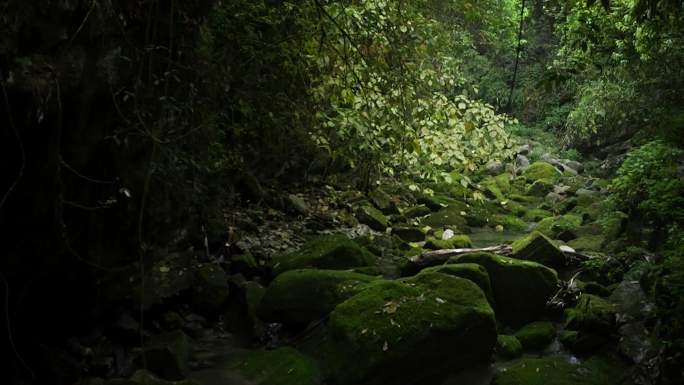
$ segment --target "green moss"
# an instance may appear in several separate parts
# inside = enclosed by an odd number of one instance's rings
[[[269,351],[258,351],[250,352],[233,367],[240,372],[246,379],[250,380],[249,384],[260,385],[317,385],[321,383],[321,373],[319,368],[314,360],[308,357],[303,355],[293,348],[286,347],[282,347],[277,349]]]
[[[549,192],[553,191],[554,184],[552,180],[548,179],[537,179],[526,189],[526,193],[531,196],[542,197],[546,196]]]
[[[472,247],[472,243],[470,239],[467,235],[454,235],[454,236],[446,240],[431,238],[428,239],[424,246],[426,249],[437,250],[444,249],[467,248]]]
[[[368,225],[372,229],[378,231],[384,231],[388,226],[388,221],[386,217],[377,209],[369,205],[361,205],[355,212],[356,217],[360,223]]]
[[[568,330],[564,330],[559,335],[559,339],[563,346],[572,352],[577,354],[581,354],[595,351],[608,342],[608,337],[603,334],[590,333]]]
[[[461,214],[465,212],[458,207],[446,207],[426,217],[421,223],[434,228],[450,228],[457,232],[465,233],[469,231],[466,220],[466,218]]]
[[[528,228],[528,224],[520,218],[514,216],[508,215],[498,214],[492,216],[489,223],[490,226],[494,226],[501,225],[506,230],[516,230],[523,231]]]
[[[505,201],[506,199],[504,194],[504,190],[510,191],[510,183],[506,183],[509,181],[506,177],[505,181],[501,178],[488,177],[480,182],[480,188],[483,192],[488,198],[495,199],[499,201]]]
[[[191,351],[191,347],[190,338],[180,330],[153,336],[147,341],[144,348],[144,353],[146,368],[158,375],[162,378],[170,380],[180,380],[184,378],[189,369],[189,362]],[[142,356],[137,363],[142,364]]]
[[[595,295],[587,294],[582,294],[576,306],[565,311],[565,325],[567,329],[598,333],[611,332],[615,326],[616,316],[615,308],[611,303],[604,299]]]
[[[320,319],[329,314],[335,306],[360,291],[369,283],[377,279],[369,275],[346,271],[307,269],[291,270],[279,275],[267,288],[258,308],[259,317],[270,322],[279,322],[289,324],[301,324]]]
[[[379,188],[369,193],[369,197],[374,206],[380,210],[384,214],[397,214],[399,213],[397,205],[393,198],[382,189]]]
[[[407,242],[420,242],[425,240],[426,233],[423,228],[413,227],[392,227],[392,234],[396,235],[403,240]]]
[[[523,218],[525,221],[534,222],[538,222],[546,218],[553,216],[553,215],[550,211],[536,208],[537,209],[532,209],[526,212]]]
[[[490,305],[494,306],[495,303],[489,275],[484,267],[480,265],[471,263],[463,263],[461,264],[448,264],[427,268],[421,271],[421,274],[433,272],[441,273],[467,279],[477,284],[484,293]]]
[[[414,206],[409,208],[403,212],[403,215],[407,218],[415,218],[425,216],[431,214],[432,211],[426,206],[424,205],[417,205],[419,206]]]
[[[518,339],[514,336],[510,335],[498,335],[497,340],[496,351],[500,356],[508,358],[515,358],[519,357],[522,353],[523,349],[522,345]]]
[[[369,266],[375,264],[375,257],[367,250],[345,236],[340,234],[333,234],[331,235],[322,235],[308,242],[298,251],[282,256],[274,258],[273,271],[276,275],[285,271],[302,268],[341,269],[346,269],[354,267]]]
[[[489,253],[470,253],[457,257],[452,258],[446,263],[476,263],[485,267],[490,277],[497,307],[497,319],[512,325],[520,325],[537,319],[545,310],[548,299],[556,293],[559,282],[555,271],[543,265],[530,261],[525,261],[496,255]]]
[[[579,229],[582,225],[583,220],[581,216],[572,214],[568,214],[564,215],[546,218],[539,222],[535,229],[536,230],[554,239],[560,239],[566,241],[568,241],[575,238]]]
[[[529,181],[534,181],[542,179],[554,180],[558,178],[560,174],[553,165],[546,162],[537,161],[532,164],[523,172],[523,176]]]
[[[343,385],[352,384],[381,384],[409,382],[414,378],[466,366],[475,361],[487,361],[495,344],[496,330],[493,312],[480,287],[468,280],[435,272],[420,274],[411,278],[394,281],[379,281],[336,307],[329,320],[330,340],[326,350],[330,352],[330,364],[335,383]]]
[[[519,340],[524,350],[541,350],[548,346],[553,340],[556,333],[555,328],[551,322],[545,321],[537,321],[524,326],[515,333],[515,337]]]
[[[511,256],[514,258],[533,261],[555,268],[563,267],[566,263],[566,259],[564,254],[550,239],[540,232],[535,231],[530,234],[515,241],[512,245],[512,252]]]
[[[224,270],[219,266],[207,263],[202,265],[198,268],[196,282],[194,286],[195,295],[193,297],[193,305],[199,306],[200,310],[212,313],[216,313],[221,311],[228,297],[229,293],[228,277]]]
[[[633,384],[629,368],[617,358],[609,357],[594,356],[579,364],[571,363],[566,356],[549,356],[541,358],[521,358],[512,365],[507,367],[496,374],[491,384],[496,385],[608,385],[621,384],[626,385]]]
[[[626,214],[618,211],[616,211],[603,215],[598,221],[602,227],[604,236],[607,241],[612,241],[617,239],[623,231],[625,226],[626,221],[628,217]]]
[[[605,237],[602,235],[595,235],[591,236],[585,236],[574,239],[569,241],[567,245],[578,251],[600,251],[602,248],[602,246],[605,242]]]

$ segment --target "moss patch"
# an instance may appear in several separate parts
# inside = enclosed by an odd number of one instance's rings
[[[497,214],[492,216],[489,225],[494,226],[500,225],[506,230],[516,230],[523,231],[528,228],[528,224],[523,220],[517,217],[510,215]]]
[[[539,161],[532,164],[523,172],[523,176],[529,181],[534,181],[542,179],[554,180],[558,178],[561,174],[557,171],[555,167],[549,163]]]
[[[536,231],[528,235],[515,241],[512,245],[512,252],[511,256],[514,258],[533,261],[555,268],[557,268],[565,266],[566,260],[565,256],[561,250],[550,239],[540,232]]]
[[[367,225],[372,229],[378,231],[385,231],[389,224],[387,219],[384,214],[374,207],[367,205],[361,205],[355,212],[356,217],[359,222]]]
[[[543,197],[553,190],[554,185],[552,180],[548,179],[538,179],[533,182],[526,190],[527,194],[532,196]]]
[[[566,241],[572,240],[577,237],[577,233],[582,225],[583,220],[581,216],[572,214],[567,214],[565,215],[546,218],[539,222],[535,229],[536,230],[554,239],[560,239]]]
[[[431,267],[422,270],[421,274],[433,272],[441,273],[467,279],[477,284],[484,293],[490,305],[494,306],[494,298],[490,278],[485,268],[481,265],[470,263],[463,263],[461,264],[449,264]]]
[[[369,266],[375,264],[375,257],[367,250],[345,236],[340,234],[334,234],[330,235],[323,235],[316,238],[305,244],[300,250],[274,259],[273,270],[274,274],[279,274],[285,271],[302,268],[341,269],[346,269],[354,267]]]
[[[606,332],[611,332],[615,326],[616,316],[616,312],[615,308],[611,303],[604,299],[595,295],[587,294],[582,294],[576,306],[565,311],[565,324],[567,329],[589,332],[595,332],[599,333]]]
[[[425,244],[424,248],[434,250],[446,249],[463,248],[467,248],[472,247],[472,243],[470,239],[467,235],[454,235],[454,236],[446,240],[439,239],[435,238],[429,238]]]
[[[422,376],[439,373],[446,369],[461,368],[475,361],[487,361],[495,344],[496,334],[494,314],[481,289],[470,280],[432,272],[396,281],[381,281],[371,284],[368,288],[336,307],[331,314],[329,323],[330,343],[327,349],[331,354],[329,363],[336,383],[343,385],[352,384],[374,384],[405,383]]]
[[[321,383],[321,372],[314,360],[300,353],[295,349],[287,347],[283,347],[269,351],[260,351],[250,352],[235,365],[234,369],[237,369],[251,384],[260,385],[316,385]]]
[[[585,236],[574,239],[569,241],[567,245],[578,251],[601,251],[602,247],[605,242],[605,237],[602,235],[594,235],[592,236]]]
[[[553,340],[556,333],[555,328],[551,322],[545,321],[537,321],[524,326],[515,333],[515,337],[519,340],[524,350],[541,350],[548,346]]]
[[[278,276],[268,287],[258,307],[258,314],[260,318],[270,322],[279,322],[289,324],[301,324],[320,319],[324,317],[332,311],[336,305],[357,293],[370,282],[377,279],[369,275],[346,271],[306,269],[288,271]]]
[[[457,232],[465,233],[469,231],[465,217],[462,215],[465,211],[458,207],[446,207],[426,217],[421,223],[434,228],[450,228]]]
[[[497,338],[496,350],[497,354],[503,357],[511,359],[519,357],[522,353],[523,349],[522,345],[518,339],[514,336],[510,335],[499,335]]]

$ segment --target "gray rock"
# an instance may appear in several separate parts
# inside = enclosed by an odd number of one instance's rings
[[[488,174],[491,175],[497,175],[501,174],[504,170],[504,166],[502,162],[497,160],[492,160],[487,163],[485,167]]]
[[[529,159],[524,155],[520,154],[519,153],[516,157],[515,162],[516,168],[520,169],[524,169],[528,167],[529,167],[530,163]]]
[[[291,210],[303,215],[307,215],[310,209],[308,204],[299,196],[292,194],[287,195],[287,200]]]
[[[443,240],[447,240],[451,239],[455,235],[454,231],[450,229],[446,229],[443,233],[441,239]]]
[[[568,193],[571,188],[571,186],[563,185],[555,185],[554,188],[553,192],[557,194],[564,195],[568,194]]]
[[[530,144],[526,144],[521,146],[516,149],[516,153],[520,155],[528,155],[531,149],[531,148]]]
[[[566,159],[562,161],[563,164],[575,170],[579,173],[581,173],[584,171],[584,167],[582,163],[577,161]]]
[[[564,196],[558,193],[554,192],[549,192],[545,197],[545,201],[552,204],[556,204],[566,199]]]

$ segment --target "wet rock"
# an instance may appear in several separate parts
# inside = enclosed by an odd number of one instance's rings
[[[524,326],[514,334],[521,344],[524,350],[541,350],[548,346],[555,338],[556,332],[554,325],[550,322],[546,321],[537,321]]]
[[[180,380],[184,379],[189,369],[189,361],[191,349],[191,344],[190,339],[186,334],[181,331],[174,331],[151,337],[146,343],[140,357],[136,358],[136,362],[139,367],[145,366],[146,368],[165,380]]]
[[[536,180],[526,189],[526,194],[533,196],[543,197],[553,190],[554,186],[553,183],[550,179],[540,179]]]
[[[522,155],[527,155],[529,154],[531,150],[531,146],[528,144],[527,144],[519,146],[516,150],[516,153]]]
[[[524,170],[530,166],[530,161],[525,155],[521,154],[516,155],[515,164],[516,169],[520,170]]]
[[[432,211],[426,206],[424,205],[417,205],[419,206],[414,206],[406,210],[403,214],[406,218],[415,218],[425,216],[431,214]]]
[[[363,205],[357,209],[355,213],[356,217],[360,223],[368,225],[372,229],[378,231],[385,231],[388,226],[388,221],[384,214],[375,208],[369,205]]]
[[[565,314],[565,325],[567,329],[595,333],[610,333],[615,329],[616,319],[616,311],[614,305],[602,298],[591,294],[582,294],[578,302],[574,308],[566,309]]]
[[[288,211],[295,212],[305,216],[309,214],[310,208],[306,201],[299,196],[292,194],[287,195]]]
[[[322,378],[321,371],[316,362],[312,358],[308,357],[289,347],[282,347],[277,349],[268,351],[254,351],[247,354],[238,361],[231,369],[238,371],[245,380],[244,383],[254,385],[320,385]]]
[[[523,349],[522,345],[516,337],[512,335],[499,335],[497,338],[496,353],[501,356],[509,359],[516,358],[522,355]]]
[[[457,232],[464,233],[469,231],[466,218],[464,216],[465,212],[458,207],[446,207],[430,215],[421,221],[421,224],[436,228],[450,228]]]
[[[571,168],[579,173],[581,173],[584,171],[584,167],[582,163],[577,161],[565,159],[561,161],[565,166]]]
[[[631,373],[628,367],[617,358],[611,357],[595,356],[583,361],[563,356],[549,356],[541,358],[521,358],[512,365],[498,371],[494,377],[491,385],[598,385],[631,384]]]
[[[565,254],[555,245],[553,241],[540,232],[536,231],[528,235],[515,241],[512,245],[512,252],[511,256],[514,258],[537,262],[549,267],[558,268],[565,266],[566,262]]]
[[[476,363],[488,361],[496,341],[496,329],[494,314],[483,293],[477,285],[468,280],[439,273],[426,273],[407,279],[379,282],[339,305],[331,314],[329,323],[330,337],[328,349],[331,353],[329,362],[335,382],[340,385],[363,384],[371,385],[400,383],[405,384],[421,383],[424,378]]]
[[[470,239],[467,235],[456,235],[446,240],[435,238],[429,238],[426,242],[424,246],[425,249],[435,250],[448,249],[467,248],[472,247],[472,243]]]
[[[341,270],[356,267],[375,265],[375,257],[367,250],[345,236],[340,234],[332,234],[330,235],[322,235],[308,242],[295,252],[274,258],[273,263],[273,271],[276,276],[285,271],[303,268],[315,268]]]
[[[378,188],[370,193],[369,197],[374,206],[379,209],[382,213],[387,215],[394,214],[398,214],[399,212],[397,205],[390,195],[383,190]]]
[[[489,253],[471,253],[449,259],[448,263],[474,263],[482,265],[488,272],[491,282],[497,307],[497,319],[511,325],[518,326],[539,318],[544,312],[546,308],[546,303],[558,290],[559,282],[555,271],[545,266],[535,262],[515,259],[496,255]]]
[[[310,269],[303,269],[299,270],[291,270],[277,276],[275,280],[268,286],[258,307],[257,313],[261,319],[270,322],[276,322],[294,325],[300,325],[324,318],[340,303],[357,293],[369,283],[377,279],[368,275],[345,271]]]
[[[431,267],[425,269],[420,273],[427,273],[434,272],[441,273],[467,279],[477,284],[484,293],[490,305],[495,306],[495,302],[490,279],[486,269],[481,265],[469,263],[464,263],[460,264],[449,264]]]
[[[425,240],[425,232],[423,229],[415,227],[392,227],[392,234],[396,235],[403,240],[407,242],[420,242]]]

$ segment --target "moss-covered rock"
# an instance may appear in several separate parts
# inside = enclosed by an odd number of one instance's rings
[[[467,235],[455,235],[445,240],[444,239],[430,238],[426,241],[424,248],[433,250],[448,249],[463,248],[467,248],[472,247],[472,243],[470,239]]]
[[[217,314],[222,311],[227,299],[229,295],[229,291],[228,276],[220,266],[212,264],[206,263],[198,267],[196,277],[196,282],[193,288],[194,292],[193,301],[193,305],[197,307],[200,311],[206,312],[212,314]]]
[[[321,383],[322,375],[317,363],[311,358],[304,355],[292,348],[288,347],[282,347],[277,349],[268,351],[256,351],[248,353],[237,362],[232,369],[237,370],[245,379],[249,380],[248,384],[261,385],[317,385]]]
[[[331,314],[329,323],[330,339],[327,349],[330,353],[329,363],[335,382],[340,385],[359,384],[409,384],[420,383],[423,378],[457,368],[462,368],[475,362],[487,362],[491,354],[496,341],[496,329],[494,314],[481,289],[469,280],[434,272],[396,281],[380,281],[372,284],[365,290],[337,306]]]
[[[577,233],[582,225],[583,220],[581,216],[572,214],[566,214],[566,215],[551,217],[541,220],[534,229],[554,239],[559,239],[567,242],[577,237]]]
[[[550,322],[546,321],[538,321],[525,325],[514,334],[515,336],[520,342],[524,350],[541,350],[548,346],[553,340],[555,338],[556,332],[554,325]]]
[[[315,268],[340,270],[354,267],[369,266],[374,265],[376,260],[374,255],[367,250],[345,236],[340,234],[334,234],[330,235],[322,235],[308,242],[295,252],[274,258],[273,265],[273,271],[276,275],[289,270],[304,268]]]
[[[536,262],[519,260],[487,253],[470,253],[450,259],[447,263],[476,263],[485,267],[489,274],[497,307],[497,319],[509,324],[518,326],[537,319],[545,311],[546,303],[557,291],[559,283],[556,272],[549,268]]]
[[[387,193],[383,189],[379,188],[369,193],[369,198],[375,207],[379,209],[382,213],[387,215],[399,213],[398,207],[396,201]]]
[[[189,369],[189,362],[191,351],[191,345],[190,338],[183,331],[178,330],[158,335],[152,337],[146,342],[140,357],[136,359],[136,363],[140,366],[144,364],[146,368],[165,380],[183,380]]]
[[[489,225],[494,227],[500,225],[506,230],[514,230],[523,231],[528,228],[528,224],[523,220],[517,217],[510,215],[498,214],[492,216],[490,220]]]
[[[582,236],[578,238],[568,241],[567,245],[578,251],[598,251],[602,250],[602,247],[605,242],[605,237],[599,234],[599,235]]]
[[[497,354],[503,357],[510,359],[519,357],[522,354],[523,350],[522,344],[520,342],[515,336],[511,335],[500,335],[497,337],[496,352]]]
[[[431,214],[432,212],[427,206],[423,205],[416,205],[418,206],[413,206],[407,209],[403,212],[404,217],[409,218],[415,218],[425,216]]]
[[[539,161],[532,164],[523,172],[523,176],[530,182],[542,179],[554,180],[561,176],[559,171],[551,164],[546,162]]]
[[[387,228],[389,223],[387,219],[384,214],[374,207],[369,205],[362,205],[356,209],[355,213],[356,217],[360,223],[368,225],[372,229],[378,231],[385,231]]]
[[[265,321],[289,324],[304,324],[325,317],[333,310],[335,306],[357,293],[370,282],[377,279],[369,275],[346,271],[310,269],[288,271],[278,276],[267,288],[257,310],[259,317]]]
[[[632,385],[630,368],[617,358],[596,356],[590,358],[583,362],[571,361],[565,356],[549,356],[541,358],[521,358],[512,365],[497,372],[492,381],[491,385],[613,385],[617,384],[626,385]]]
[[[466,212],[459,207],[446,207],[430,215],[421,221],[422,224],[435,228],[450,228],[457,232],[463,233],[467,233],[469,230],[466,219],[464,216]]]
[[[550,239],[540,232],[535,231],[530,234],[515,241],[512,245],[512,252],[511,257],[519,259],[528,260],[540,263],[550,267],[557,268],[565,266],[566,262],[566,258],[564,254]]]
[[[624,231],[628,215],[619,211],[613,211],[615,212],[608,213],[602,216],[598,221],[602,227],[603,231],[602,235],[604,236],[607,241],[612,241],[617,239],[622,233]]]
[[[553,191],[554,184],[552,180],[548,179],[537,179],[525,190],[528,195],[539,197],[544,197],[548,194]]]
[[[482,265],[471,263],[463,263],[461,264],[448,264],[427,268],[421,271],[421,274],[433,272],[441,273],[467,279],[477,284],[484,293],[490,305],[495,306],[495,302],[490,279],[486,269]]]
[[[538,222],[546,218],[553,216],[553,213],[547,210],[536,208],[535,209],[531,209],[525,212],[524,216],[523,217],[524,220],[530,222]]]
[[[420,242],[425,240],[426,233],[423,228],[415,227],[392,227],[392,234],[396,235],[403,240],[407,242]]]
[[[559,339],[565,348],[576,354],[580,354],[589,353],[595,351],[609,341],[605,334],[590,333],[570,330],[563,330],[559,335]]]
[[[578,302],[574,308],[566,309],[565,314],[565,325],[567,329],[587,332],[608,333],[614,329],[616,320],[616,311],[614,305],[602,298],[595,295],[587,294],[582,294]]]

